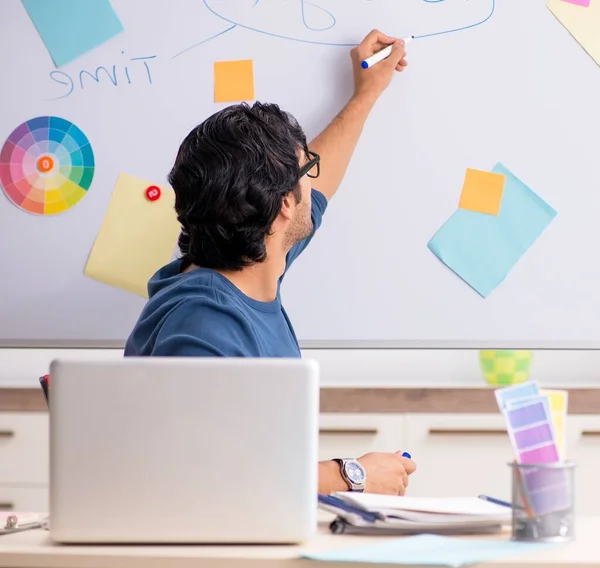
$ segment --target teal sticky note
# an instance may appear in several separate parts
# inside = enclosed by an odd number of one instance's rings
[[[55,66],[59,67],[75,59],[81,55],[91,50],[123,31],[123,26],[108,0],[21,0],[28,14],[54,62]]]
[[[506,178],[500,211],[497,216],[478,213],[470,210],[458,209],[453,214],[428,243],[428,248],[446,265],[483,297],[487,297],[506,277],[518,260],[533,244],[558,213],[503,165],[499,163],[493,168],[492,172],[504,174]]]
[[[557,545],[545,543],[514,542],[509,540],[483,540],[445,537],[436,535],[423,534],[415,536],[382,540],[375,544],[330,550],[302,555],[306,558],[321,561],[334,562],[388,564],[422,566],[439,566],[458,567],[480,563],[503,557],[516,556],[551,548]]]

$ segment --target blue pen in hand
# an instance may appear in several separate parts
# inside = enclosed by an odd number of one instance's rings
[[[361,66],[363,69],[367,69],[388,57],[391,53],[394,45],[389,45],[361,62]],[[413,35],[408,37],[402,38],[405,46],[412,40],[416,38]]]
[[[403,457],[410,459],[411,459],[411,454],[407,452],[403,452],[402,454],[402,458]]]

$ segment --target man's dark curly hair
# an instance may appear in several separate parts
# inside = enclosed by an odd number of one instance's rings
[[[245,103],[230,106],[212,115],[189,133],[181,145],[168,179],[175,192],[175,208],[182,227],[179,244],[184,266],[191,264],[212,269],[238,270],[266,260],[265,239],[282,206],[283,197],[292,192],[296,201],[300,202],[298,151],[307,151],[306,135],[295,119],[276,105],[257,102],[250,106]]]

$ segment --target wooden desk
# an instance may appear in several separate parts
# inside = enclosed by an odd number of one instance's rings
[[[299,557],[304,552],[372,543],[377,539],[386,537],[366,537],[330,535],[323,524],[316,536],[305,546],[107,546],[54,545],[49,539],[48,532],[39,530],[0,536],[0,568],[309,568],[319,566],[323,568],[336,568],[342,565],[330,563],[319,563]],[[576,541],[546,551],[485,563],[491,568],[545,568],[554,566],[564,568],[600,568],[600,517],[584,517],[577,520]],[[349,568],[360,568],[359,564],[343,564]],[[507,532],[494,538],[508,539]],[[381,564],[368,566],[385,567]]]

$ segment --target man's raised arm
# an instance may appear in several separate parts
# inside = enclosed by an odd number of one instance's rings
[[[403,41],[387,36],[374,29],[358,46],[352,49],[351,54],[355,88],[353,96],[338,115],[333,120],[309,145],[309,149],[321,156],[321,169],[317,188],[329,201],[341,184],[351,158],[368,116],[375,103],[390,82],[394,71],[401,71],[407,66]],[[389,45],[394,45],[389,57],[367,69],[361,67],[361,61]]]

